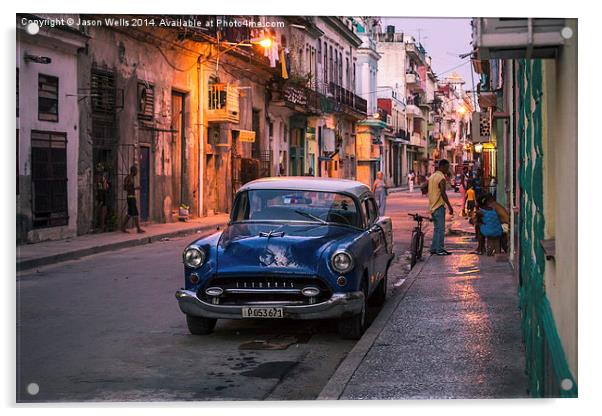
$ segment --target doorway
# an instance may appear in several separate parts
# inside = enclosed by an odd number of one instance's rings
[[[171,119],[171,129],[173,137],[171,149],[171,168],[172,186],[172,207],[178,207],[182,204],[186,204],[187,200],[185,190],[185,183],[184,179],[186,175],[186,147],[185,98],[185,94],[180,92],[172,91],[171,108],[172,108]]]
[[[140,149],[139,161],[140,171],[140,217],[142,221],[148,221],[149,217],[150,188],[150,146],[141,146]]]

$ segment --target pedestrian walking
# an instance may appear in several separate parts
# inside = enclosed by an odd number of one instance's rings
[[[96,166],[95,185],[97,216],[97,232],[103,232],[107,231],[106,226],[106,219],[108,211],[108,204],[110,185],[108,178],[108,173],[103,163],[99,162]]]
[[[135,178],[138,172],[136,165],[132,165],[130,169],[130,174],[127,175],[124,180],[124,188],[127,194],[127,214],[122,224],[121,229],[122,232],[127,233],[127,226],[130,218],[133,218],[138,233],[144,233],[145,231],[140,227],[139,218],[139,214],[136,200],[135,191],[140,188],[135,186]]]
[[[459,185],[462,200],[465,201],[466,197],[466,192],[468,188],[468,178],[469,180],[468,171],[468,167],[464,166],[462,172],[460,176],[460,187]],[[463,216],[467,215],[464,208],[465,206],[463,203],[463,208],[461,214]]]
[[[374,181],[372,190],[379,208],[379,216],[385,216],[386,204],[387,190],[383,178],[383,172],[379,171],[377,174],[377,179]]]
[[[407,176],[408,184],[409,188],[409,192],[412,193],[414,188],[414,183],[415,175],[413,170],[410,170],[410,171]]]
[[[465,196],[463,200],[463,211],[467,211],[468,217],[471,218],[473,213],[475,209],[476,195],[476,193],[472,185],[469,185],[467,192],[466,190]]]
[[[444,249],[445,217],[445,206],[447,206],[450,215],[453,215],[453,209],[446,193],[446,176],[449,171],[449,161],[442,159],[439,162],[435,172],[431,175],[428,181],[428,191],[429,207],[432,214],[434,229],[430,252],[431,254],[440,255],[448,255],[452,253]]]

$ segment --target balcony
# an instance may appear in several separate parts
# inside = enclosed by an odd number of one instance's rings
[[[328,85],[328,93],[337,104],[345,106],[350,110],[357,113],[360,113],[361,116],[366,116],[367,112],[367,101],[351,92],[331,82]]]
[[[412,71],[408,71],[406,74],[406,85],[409,90],[415,93],[424,93],[425,91],[424,82],[416,72]]]
[[[422,112],[419,107],[413,104],[410,104],[406,106],[406,112],[407,114],[412,116],[415,118],[424,118]]]
[[[238,123],[240,118],[239,109],[239,93],[236,87],[229,84],[222,83],[208,84],[208,98],[206,114],[208,122],[225,122]]]
[[[320,114],[320,104],[322,95],[318,92],[307,87],[302,83],[290,80],[285,80],[281,79],[271,84],[272,100],[272,104],[282,107],[288,107],[298,112],[308,114]]]
[[[424,48],[420,45],[415,43],[408,43],[410,42],[406,43],[406,51],[407,55],[414,59],[419,61],[421,64],[425,65],[426,63],[425,55],[426,55]]]
[[[420,133],[415,132],[414,131],[410,137],[410,144],[415,146],[424,147],[425,147],[425,140],[421,137]]]
[[[474,46],[477,51],[478,59],[482,60],[492,58],[507,59],[530,58],[554,58],[558,48],[564,44],[564,40],[561,35],[561,31],[566,25],[565,19],[539,18],[477,18],[472,20],[473,32],[472,37]]]

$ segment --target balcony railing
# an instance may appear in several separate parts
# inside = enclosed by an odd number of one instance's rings
[[[365,114],[367,113],[367,100],[364,99],[356,95],[352,92],[345,89],[331,82],[328,85],[328,92],[331,97],[338,103],[345,105],[350,108],[362,113]]]

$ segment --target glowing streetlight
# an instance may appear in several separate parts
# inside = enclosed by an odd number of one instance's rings
[[[479,143],[478,143],[474,145],[474,149],[476,153],[481,153],[483,149],[483,144]]]
[[[266,38],[259,40],[257,43],[264,48],[268,48],[272,46],[272,40],[269,38]],[[251,41],[254,43],[256,42]]]
[[[465,107],[461,105],[461,106],[458,107],[457,111],[460,115],[464,115],[467,111]]]

